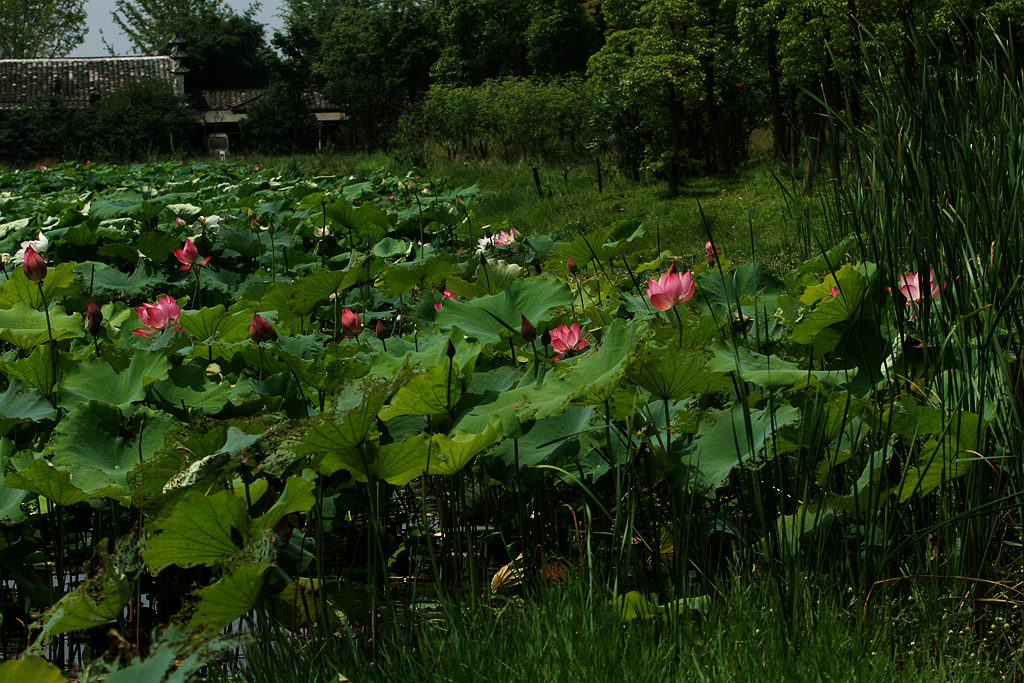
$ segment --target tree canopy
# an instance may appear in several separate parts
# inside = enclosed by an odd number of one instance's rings
[[[11,59],[62,57],[82,43],[87,30],[84,0],[0,0],[0,58]]]

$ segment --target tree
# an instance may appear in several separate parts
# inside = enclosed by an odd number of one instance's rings
[[[602,41],[596,22],[578,0],[532,0],[530,7],[530,20],[524,35],[529,67],[534,75],[558,75],[584,71],[588,59],[600,46]]]
[[[429,4],[412,0],[385,0],[378,2],[363,0],[336,0],[329,30],[317,36],[317,53],[313,60],[313,70],[328,98],[347,114],[350,128],[350,144],[371,147],[382,142],[406,105],[421,96],[429,86],[429,69],[437,57],[437,38],[432,24]]]
[[[451,86],[478,85],[487,79],[505,76],[528,76],[527,51],[523,36],[530,22],[529,0],[438,0],[436,7],[441,53],[430,72],[438,83]]]
[[[219,0],[117,0],[112,18],[138,52],[145,54],[166,54],[170,48],[169,41],[176,36],[184,40],[185,65],[189,70],[186,80],[187,90],[194,91],[208,89],[252,88],[266,86],[274,56],[265,39],[263,26],[253,19],[256,6],[251,6],[240,15]]]
[[[63,56],[82,43],[86,32],[84,0],[0,0],[0,58],[22,59],[27,58],[50,58]]]

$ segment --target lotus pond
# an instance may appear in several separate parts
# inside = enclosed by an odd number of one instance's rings
[[[609,598],[597,606],[627,623],[699,621],[716,608],[726,576],[778,584],[783,594],[813,575],[840,586],[867,619],[874,605],[899,594],[902,575],[931,576],[952,593],[1012,605],[1020,601],[1020,332],[993,295],[994,260],[947,262],[870,258],[882,252],[860,233],[832,245],[787,273],[774,273],[757,261],[734,262],[710,234],[679,256],[634,220],[564,237],[474,220],[478,191],[415,173],[292,178],[242,165],[156,163],[129,167],[73,165],[0,173],[0,251],[5,252],[0,298],[0,538],[1,676],[57,681],[73,669],[80,680],[192,680],[233,655],[241,643],[271,632],[328,643],[343,638],[371,658],[387,641],[430,622],[440,601],[502,599],[584,578],[607,587]]]

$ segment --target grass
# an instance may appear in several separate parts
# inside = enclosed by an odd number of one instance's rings
[[[598,190],[595,164],[572,166],[564,177],[564,167],[538,166],[543,196],[538,196],[531,165],[523,162],[510,165],[498,160],[433,160],[423,172],[431,177],[446,178],[456,185],[480,187],[479,201],[474,210],[475,220],[481,224],[508,224],[527,234],[540,233],[559,235],[604,229],[624,220],[639,220],[646,226],[648,245],[653,250],[657,240],[685,263],[703,260],[708,225],[719,248],[735,262],[757,257],[778,273],[817,253],[814,244],[801,238],[807,226],[819,226],[822,214],[818,200],[800,196],[793,182],[782,175],[784,170],[762,150],[755,149],[752,158],[732,173],[689,178],[683,185],[679,197],[667,197],[660,185],[636,183],[607,167],[603,168],[603,191]],[[408,166],[384,154],[365,155],[328,155],[281,158],[251,158],[256,164],[298,174],[351,173],[384,169],[391,173],[404,174]]]
[[[973,612],[968,601],[937,594],[900,594],[878,591],[864,620],[863,601],[830,587],[817,588],[812,581],[800,581],[788,600],[780,600],[777,589],[762,581],[732,581],[712,602],[707,614],[691,612],[670,620],[642,619],[621,623],[609,596],[576,579],[541,591],[526,599],[492,597],[489,604],[444,608],[442,618],[419,616],[417,626],[390,634],[374,659],[365,658],[347,639],[328,646],[299,640],[284,633],[245,648],[245,667],[235,665],[217,674],[244,681],[339,681],[339,673],[355,682],[396,681],[472,682],[484,678],[503,681],[800,681],[1003,681],[1013,663],[1000,657],[1019,625],[1019,614]]]

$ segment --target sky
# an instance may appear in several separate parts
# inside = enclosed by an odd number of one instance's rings
[[[112,21],[111,14],[115,4],[114,0],[86,0],[85,7],[87,14],[87,25],[89,29],[82,44],[67,56],[74,57],[108,56],[108,53],[103,43],[104,39],[112,45],[117,55],[129,55],[134,53],[126,36],[124,36]],[[256,20],[268,27],[267,31],[268,43],[274,29],[281,29],[282,20],[276,16],[280,7],[280,0],[266,0],[255,16]],[[240,13],[250,5],[249,0],[227,0],[227,4]]]

